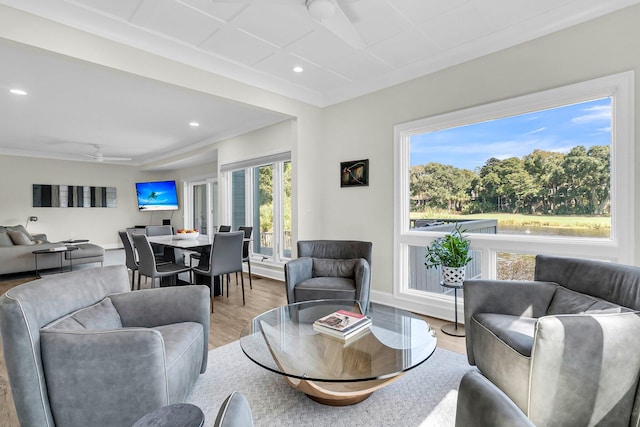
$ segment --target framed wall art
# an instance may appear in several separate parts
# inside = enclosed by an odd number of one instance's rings
[[[38,184],[33,184],[33,207],[99,207],[116,208],[116,187],[78,186]]]
[[[340,162],[340,177],[341,187],[346,187],[369,186],[369,159],[363,160]]]

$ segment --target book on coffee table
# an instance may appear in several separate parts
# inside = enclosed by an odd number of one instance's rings
[[[339,310],[317,320],[313,323],[314,330],[341,339],[346,339],[358,334],[368,328],[371,323],[371,318],[361,314],[352,312],[345,310]]]

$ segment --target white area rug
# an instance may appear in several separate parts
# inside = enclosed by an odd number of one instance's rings
[[[234,389],[243,392],[251,404],[255,425],[259,427],[296,426],[332,427],[343,426],[368,426],[437,427],[454,426],[457,391],[461,377],[470,369],[465,356],[438,348],[430,359],[407,373],[403,377],[384,388],[375,392],[366,400],[358,404],[345,407],[333,407],[319,404],[287,385],[283,377],[259,367],[246,357],[237,341],[210,351],[207,372],[200,377],[188,401],[200,407],[205,413],[207,426],[213,425],[220,404]]]

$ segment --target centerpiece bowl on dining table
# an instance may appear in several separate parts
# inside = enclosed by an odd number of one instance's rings
[[[200,233],[197,231],[184,232],[180,232],[180,230],[178,230],[174,236],[174,238],[179,240],[186,239],[194,239],[198,237],[199,237]]]

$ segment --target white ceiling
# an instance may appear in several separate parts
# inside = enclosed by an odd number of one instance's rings
[[[30,13],[317,106],[324,107],[454,65],[574,25],[636,3],[640,0],[337,0],[338,14],[319,23],[308,14],[304,0],[2,0],[2,4]],[[155,82],[0,40],[0,89],[22,84],[31,94],[25,97],[0,95],[3,122],[0,128],[0,153],[38,155],[79,159],[78,153],[92,154],[95,144],[101,145],[105,156],[131,157],[130,164],[146,164],[286,119],[277,114]],[[204,156],[181,163],[185,165],[206,161],[211,157]],[[200,128],[189,128],[188,121],[200,121]],[[293,73],[294,65],[304,67],[303,73]],[[355,35],[345,36],[345,31],[354,31]]]

